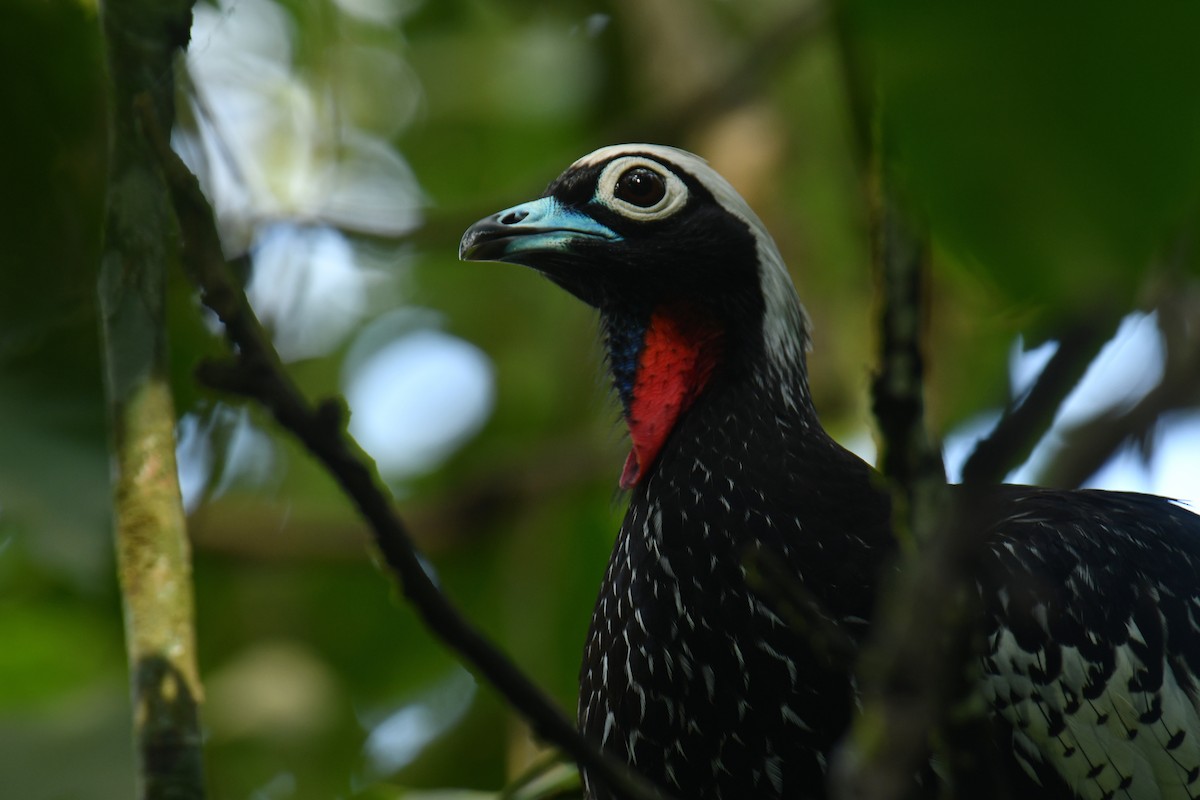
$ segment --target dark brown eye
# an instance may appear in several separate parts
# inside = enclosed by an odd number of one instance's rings
[[[622,174],[617,181],[614,193],[617,198],[638,207],[649,208],[660,202],[666,194],[666,185],[661,175],[646,167],[633,167]]]

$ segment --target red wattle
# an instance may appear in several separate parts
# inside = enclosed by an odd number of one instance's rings
[[[690,315],[656,311],[650,319],[637,367],[627,419],[633,446],[621,475],[620,486],[626,490],[638,484],[657,456],[682,414],[687,410],[708,381],[715,363],[716,330]]]

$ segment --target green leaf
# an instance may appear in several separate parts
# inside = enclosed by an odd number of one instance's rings
[[[1081,6],[1031,2],[979,4],[942,0],[914,5],[862,0],[851,5],[860,43],[875,72],[892,175],[927,218],[932,231],[965,262],[975,264],[1010,300],[1082,309],[1130,305],[1143,270],[1195,206],[1200,190],[1200,82],[1195,81],[1195,31],[1200,29],[1200,5],[1183,3],[1145,8],[1114,4]]]

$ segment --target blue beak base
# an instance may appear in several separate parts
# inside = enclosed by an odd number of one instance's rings
[[[620,236],[581,211],[564,206],[552,197],[544,197],[502,211],[481,220],[470,227],[464,234],[460,243],[459,258],[466,261],[502,261],[523,264],[523,254],[564,252],[573,243],[582,239],[619,240]]]

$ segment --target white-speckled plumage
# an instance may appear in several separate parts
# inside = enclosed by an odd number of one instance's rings
[[[599,309],[615,386],[631,431],[665,409],[647,406],[646,396],[665,404],[668,430],[625,469],[631,499],[595,606],[581,670],[580,729],[680,798],[823,798],[830,755],[860,703],[855,678],[788,617],[777,597],[753,588],[747,554],[763,551],[786,566],[823,613],[854,641],[863,638],[874,612],[877,588],[895,553],[889,502],[872,470],[825,435],[811,406],[805,366],[809,326],[777,247],[753,210],[704,160],[676,148],[638,144],[605,147],[579,160],[551,184],[541,206],[522,205],[483,220],[464,237],[463,250],[531,265]],[[983,552],[977,578],[981,614],[978,692],[989,708],[991,783],[1024,800],[1200,798],[1200,519],[1160,498],[1132,494],[995,487],[971,499]],[[667,331],[696,331],[697,342],[659,338],[650,388],[644,381],[646,340]],[[936,795],[933,764],[914,779],[915,790]],[[585,775],[589,798],[607,800],[609,791]],[[545,226],[554,214],[566,220],[560,230]]]

